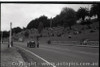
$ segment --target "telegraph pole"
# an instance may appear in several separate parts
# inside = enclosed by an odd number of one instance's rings
[[[12,23],[10,23],[10,31],[9,42],[8,47],[13,47],[11,46],[12,44]]]

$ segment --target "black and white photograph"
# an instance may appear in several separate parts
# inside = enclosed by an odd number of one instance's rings
[[[42,1],[44,2],[1,2],[0,5],[0,19],[1,23],[0,28],[0,44],[1,50],[0,48],[1,58],[1,62],[0,63],[1,67],[99,67],[99,22],[100,16],[99,3],[97,2],[65,2],[67,1],[61,2],[46,2]]]

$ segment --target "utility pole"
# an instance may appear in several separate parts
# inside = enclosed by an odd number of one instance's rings
[[[9,42],[8,47],[13,47],[11,46],[12,44],[12,23],[10,23],[10,31]]]

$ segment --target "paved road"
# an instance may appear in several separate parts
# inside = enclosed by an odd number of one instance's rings
[[[40,44],[40,48],[30,48],[26,47],[26,43],[17,42],[13,44],[15,45],[21,49],[21,50],[18,51],[22,54],[22,57],[23,55],[25,61],[27,62],[31,62],[35,63],[36,61],[37,66],[33,65],[35,66],[29,66],[32,67],[100,67],[98,66],[99,56],[99,48],[82,47],[70,46],[57,46],[44,44]],[[50,64],[48,63],[53,63],[50,65],[44,65],[46,64]],[[47,63],[44,63],[45,62]]]

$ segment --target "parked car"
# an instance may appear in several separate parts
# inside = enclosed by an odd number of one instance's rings
[[[35,41],[28,41],[27,43],[27,47],[31,47],[35,48],[36,46],[36,45]]]

